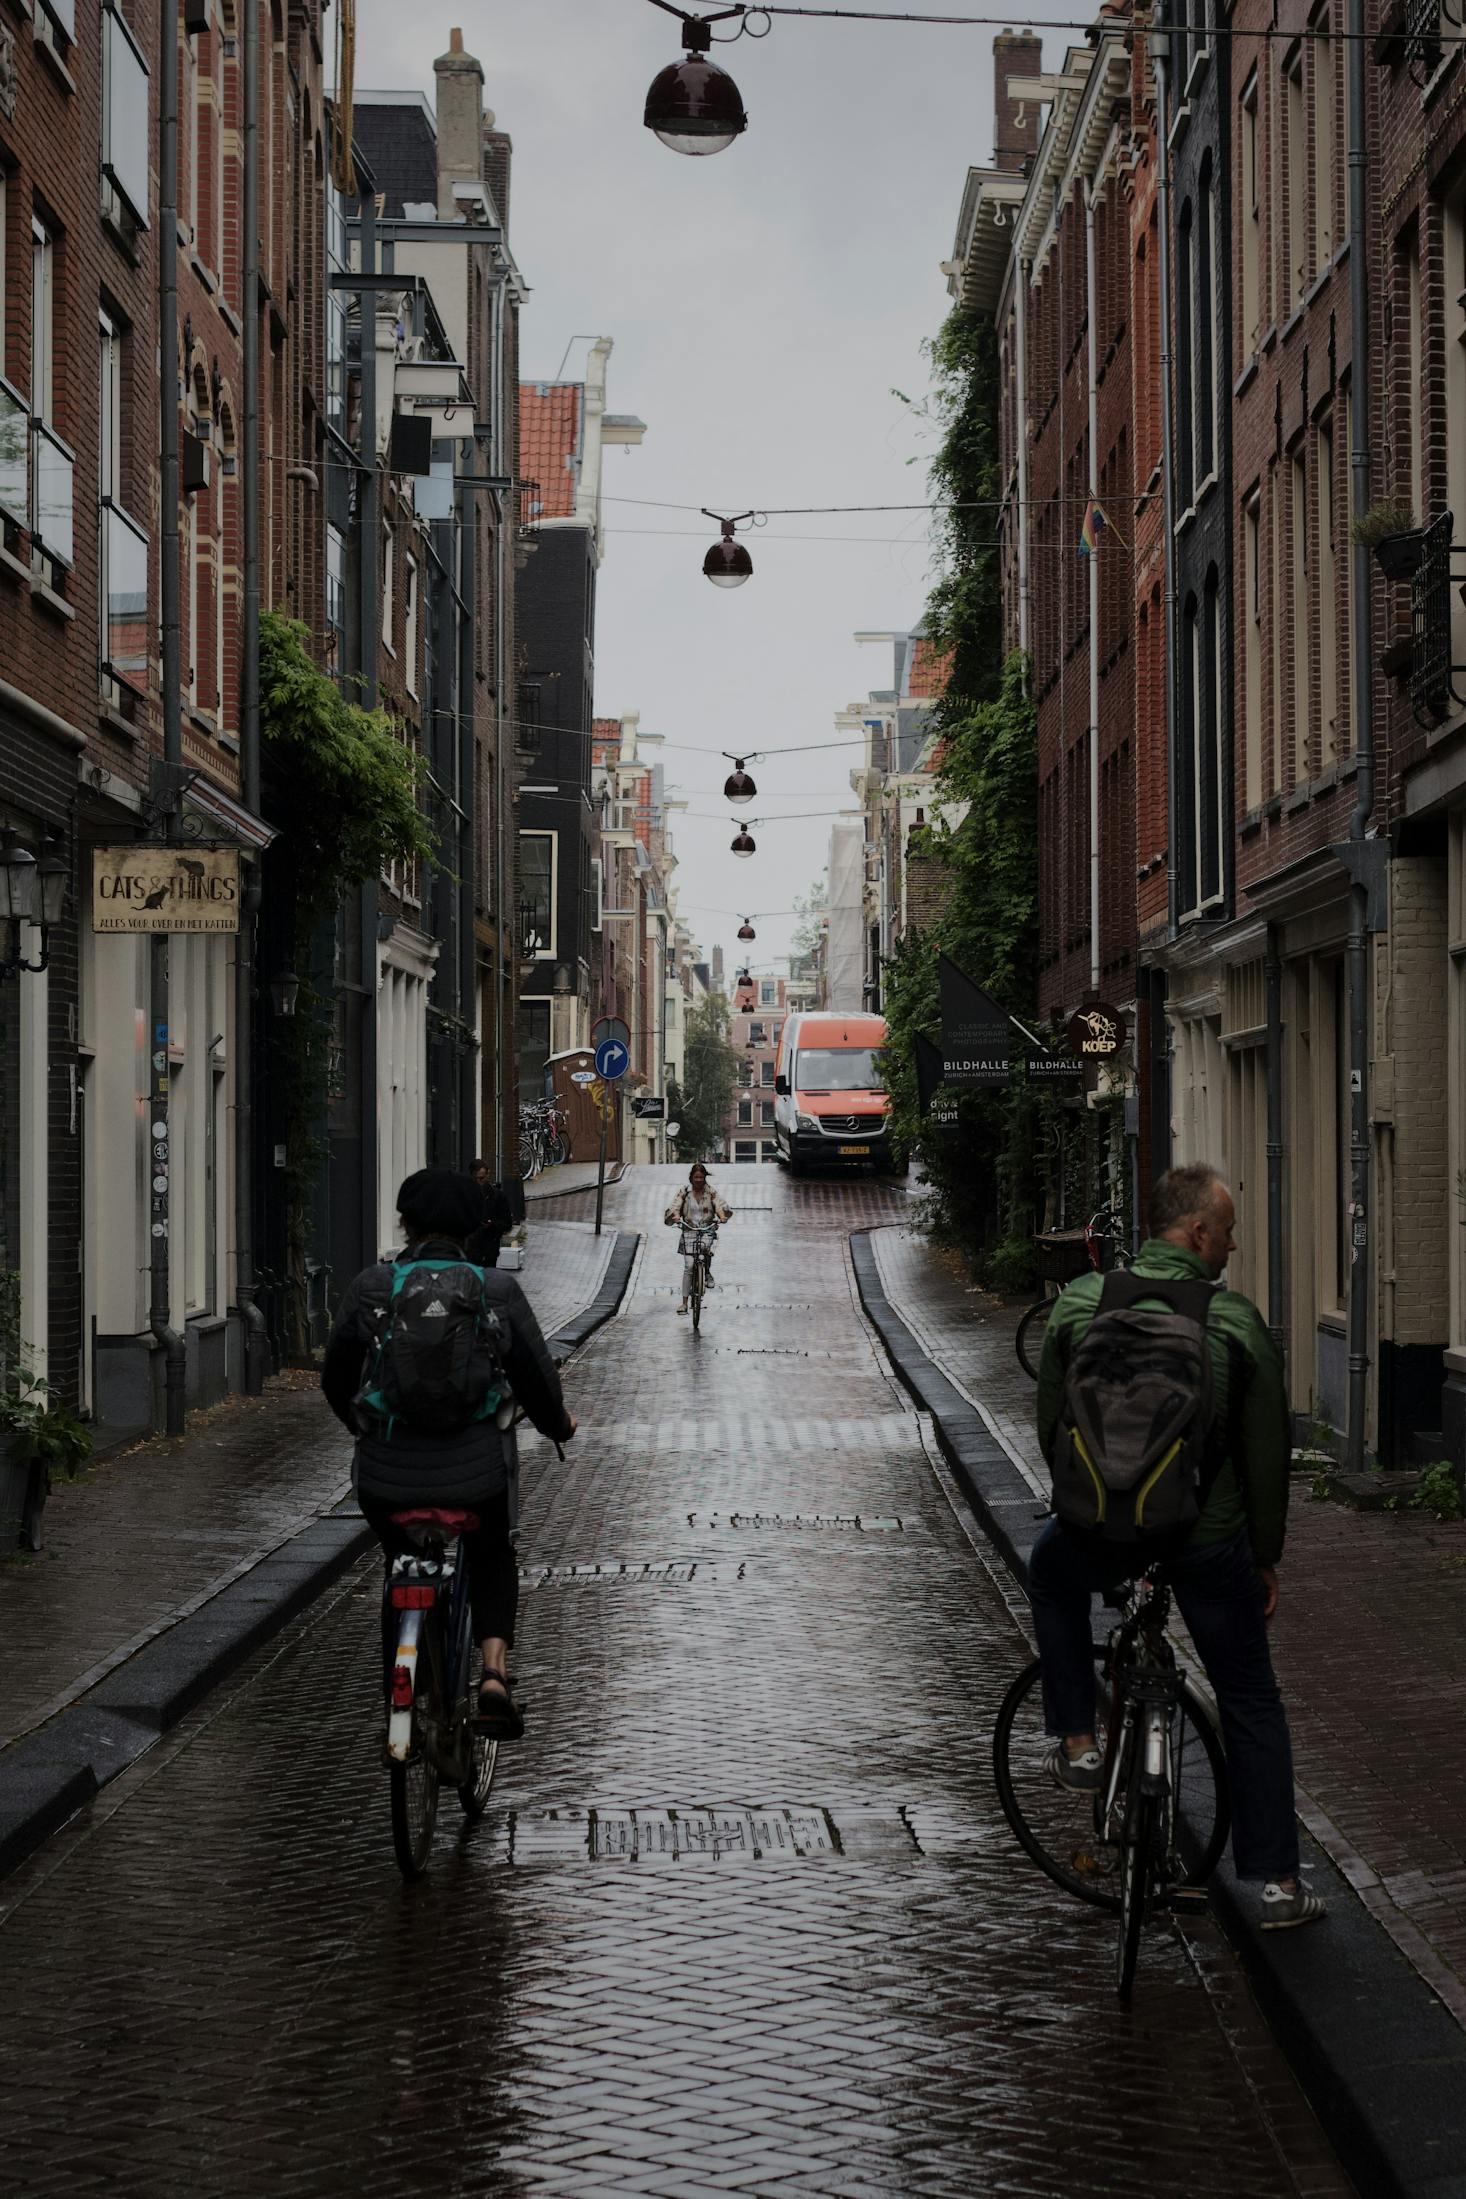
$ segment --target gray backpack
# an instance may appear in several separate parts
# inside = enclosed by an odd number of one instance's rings
[[[1207,1325],[1214,1290],[1203,1279],[1169,1281],[1118,1270],[1107,1275],[1095,1315],[1071,1351],[1052,1450],[1053,1507],[1062,1524],[1100,1542],[1134,1546],[1149,1558],[1177,1547],[1197,1522],[1220,1461]]]

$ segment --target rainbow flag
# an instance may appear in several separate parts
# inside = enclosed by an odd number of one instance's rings
[[[1088,557],[1093,556],[1098,548],[1100,532],[1110,526],[1102,508],[1096,499],[1090,498],[1087,503],[1082,525],[1077,554]]]

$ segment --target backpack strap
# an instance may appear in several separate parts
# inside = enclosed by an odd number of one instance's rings
[[[1175,1312],[1194,1321],[1205,1331],[1214,1297],[1214,1286],[1199,1278],[1159,1278],[1142,1275],[1133,1270],[1115,1269],[1105,1275],[1095,1317],[1104,1313],[1124,1309],[1150,1299],[1160,1299]]]

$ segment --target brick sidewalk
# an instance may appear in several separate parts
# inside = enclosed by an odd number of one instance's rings
[[[261,1398],[236,1397],[191,1418],[184,1437],[151,1441],[102,1457],[74,1482],[57,1482],[45,1514],[46,1550],[39,1556],[0,1560],[0,1668],[6,1673],[0,1748],[44,1721],[150,1640],[349,1494],[350,1440],[325,1408],[313,1375],[301,1369],[272,1380]],[[588,1224],[534,1219],[522,1283],[547,1334],[594,1298],[615,1239],[595,1237]]]
[[[1466,1523],[1442,1524],[1420,1514],[1357,1513],[1310,1497],[1308,1477],[1295,1478],[1274,1650],[1294,1737],[1300,1817],[1390,1936],[1457,2019],[1466,2025],[1466,1769],[1459,1743],[1466,1703]],[[924,1239],[902,1229],[873,1231],[872,1241],[886,1294],[931,1358],[980,1410],[1038,1490],[1048,1486],[1033,1427],[1034,1386],[1018,1364],[1012,1340],[1020,1309],[966,1289]]]

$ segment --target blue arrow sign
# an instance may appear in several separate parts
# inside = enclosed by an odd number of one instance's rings
[[[595,1064],[597,1072],[604,1082],[615,1082],[625,1075],[629,1067],[629,1049],[623,1042],[615,1038],[605,1038],[597,1044],[595,1052]]]

